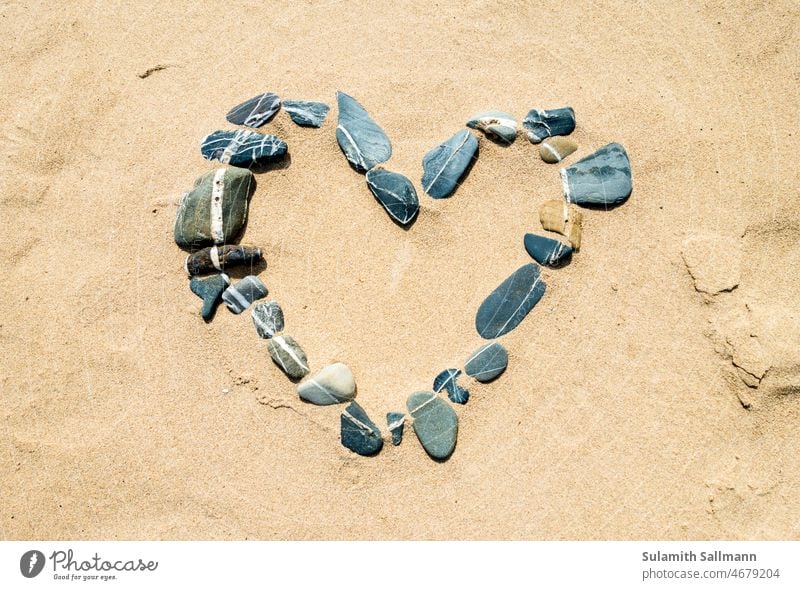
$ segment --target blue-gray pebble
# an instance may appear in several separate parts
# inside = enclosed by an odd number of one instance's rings
[[[462,176],[474,158],[478,148],[478,139],[465,128],[427,153],[423,159],[423,174],[421,182],[424,191],[430,196],[437,199],[449,197],[457,186]]]
[[[281,105],[280,99],[275,93],[268,92],[252,98],[232,108],[226,115],[226,119],[233,124],[251,127],[259,127],[267,122],[279,109]]]
[[[191,291],[203,300],[202,312],[201,313],[204,320],[210,320],[213,316],[216,307],[221,298],[223,293],[230,283],[230,279],[226,274],[222,273],[205,279],[201,279],[197,277],[192,277],[190,281],[190,287]]]
[[[287,100],[282,103],[284,109],[296,124],[302,126],[319,128],[323,123],[330,109],[327,104],[320,102],[296,100]]]
[[[383,130],[369,115],[362,105],[350,96],[342,92],[337,92],[338,112],[338,125],[336,131],[336,137],[340,147],[351,165],[360,172],[364,172],[389,159],[392,152],[391,142]]]
[[[510,276],[485,299],[477,311],[475,326],[478,332],[484,339],[491,339],[496,338],[514,329],[525,317],[543,296],[546,286],[540,274],[539,267],[531,263],[521,267]]]
[[[386,414],[387,426],[391,434],[392,440],[392,444],[397,447],[402,441],[404,430],[405,414],[398,412],[390,412]]]
[[[464,368],[467,375],[483,383],[488,382],[494,379],[504,372],[508,364],[508,355],[506,349],[498,342],[493,342],[484,345],[474,351],[465,364]]]
[[[457,378],[461,373],[460,369],[451,369],[443,370],[434,380],[433,386],[434,392],[439,393],[443,390],[447,391],[448,398],[455,403],[464,404],[469,400],[469,391],[457,385]]]
[[[383,446],[383,440],[379,429],[370,419],[358,402],[352,401],[341,414],[341,442],[343,446],[362,456],[369,456],[377,454]]]
[[[574,110],[570,107],[549,110],[533,109],[528,113],[523,121],[523,125],[527,130],[527,134],[530,141],[536,144],[549,137],[560,135],[568,135],[574,130],[576,123]]]
[[[235,314],[239,314],[250,306],[253,302],[266,296],[268,292],[267,288],[259,278],[253,275],[248,275],[235,284],[230,285],[222,294],[222,298],[228,308]]]
[[[524,236],[524,246],[529,255],[540,264],[552,267],[557,267],[567,263],[573,252],[573,248],[561,241],[538,235],[529,233]]]
[[[267,339],[271,338],[277,333],[281,332],[284,328],[284,319],[283,312],[280,306],[276,301],[272,300],[267,302],[256,304],[251,312],[251,316],[257,332],[260,337]]]
[[[471,128],[478,129],[484,132],[489,138],[506,145],[511,144],[516,139],[517,129],[517,123],[513,116],[507,113],[499,111],[486,111],[478,114],[467,121],[466,125]]]
[[[405,225],[411,222],[417,214],[419,209],[419,203],[416,191],[410,180],[401,174],[380,168],[373,168],[366,173],[367,185],[372,193],[385,209],[390,216],[401,225]]]
[[[632,178],[629,158],[623,146],[617,143],[610,143],[572,165],[560,170],[565,197],[568,202],[580,205],[599,206],[616,206],[627,200],[632,190]]]
[[[224,164],[245,168],[259,167],[265,164],[279,160],[284,157],[288,149],[287,144],[276,136],[263,134],[248,130],[240,130],[236,131],[215,131],[204,138],[201,144],[201,154],[208,160],[217,160]]]
[[[444,400],[432,392],[421,391],[413,394],[407,399],[407,409],[414,419],[413,426],[415,432],[423,447],[430,456],[440,460],[447,459],[455,449],[458,431],[458,418],[452,407]]]

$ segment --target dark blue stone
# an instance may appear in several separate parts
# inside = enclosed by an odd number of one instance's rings
[[[405,419],[405,414],[398,412],[391,412],[386,415],[388,428],[392,437],[392,444],[395,446],[401,444],[403,436]]]
[[[237,131],[215,131],[204,138],[201,145],[201,154],[208,160],[217,160],[225,164],[246,168],[257,167],[281,159],[286,154],[288,147],[284,141],[273,135],[267,135],[247,130],[239,130]]]
[[[510,276],[485,299],[479,308],[476,317],[476,329],[481,336],[486,339],[496,338],[514,329],[538,302],[544,294],[546,286],[540,275],[539,267],[534,264],[527,264],[516,271]]]
[[[410,180],[401,174],[393,172],[380,168],[373,168],[367,172],[366,179],[368,187],[375,197],[383,206],[389,215],[396,221],[402,225],[410,223],[416,215],[419,209],[419,201],[413,185]]]
[[[339,110],[336,136],[340,147],[348,160],[357,171],[364,172],[389,159],[392,153],[391,142],[381,127],[372,119],[364,108],[353,98],[342,92],[337,92],[338,110]]]
[[[560,171],[564,193],[567,201],[578,205],[601,206],[615,206],[626,201],[632,190],[632,178],[629,158],[623,146],[617,143],[611,143],[572,165],[561,169]]]
[[[460,179],[471,163],[478,148],[478,139],[466,129],[459,132],[426,154],[423,159],[423,174],[421,183],[424,191],[430,196],[437,199],[448,197],[456,188]]]
[[[204,279],[200,279],[196,277],[192,277],[190,281],[190,287],[191,291],[203,300],[202,316],[204,320],[210,320],[213,316],[215,309],[221,298],[223,293],[230,283],[229,277],[225,274],[220,274]]]
[[[532,258],[541,264],[553,267],[557,267],[568,261],[573,252],[572,247],[558,240],[530,233],[525,235],[524,240],[524,246],[526,250]]]
[[[281,105],[280,99],[276,94],[268,92],[250,99],[232,108],[226,115],[226,119],[233,124],[251,127],[259,127],[268,121],[279,109]]]
[[[570,134],[574,130],[576,122],[574,110],[570,107],[549,110],[533,109],[528,113],[523,121],[523,125],[528,131],[528,138],[533,143],[538,143],[547,138],[553,136]]]
[[[348,406],[341,414],[341,444],[359,455],[367,456],[374,455],[382,449],[383,441],[379,428],[372,422],[366,413],[357,402],[353,401]]]
[[[506,368],[508,364],[508,355],[506,349],[498,342],[492,342],[481,347],[474,352],[466,362],[464,367],[466,374],[480,382],[488,382],[499,376]]]
[[[469,398],[469,392],[457,384],[456,379],[462,372],[458,369],[447,369],[438,374],[433,383],[433,388],[436,393],[440,393],[443,389],[446,391],[450,400],[456,403],[465,404]]]
[[[317,128],[322,125],[329,111],[330,107],[324,103],[311,101],[287,100],[283,102],[283,108],[297,125]]]

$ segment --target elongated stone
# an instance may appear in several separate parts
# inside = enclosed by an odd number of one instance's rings
[[[524,246],[529,255],[540,264],[553,267],[557,267],[562,265],[569,260],[573,252],[573,248],[563,242],[539,235],[529,233],[524,236]]]
[[[516,139],[517,129],[517,123],[513,116],[507,113],[498,111],[488,111],[477,114],[466,123],[468,127],[481,130],[491,139],[504,144],[511,144]]]
[[[254,306],[251,312],[251,316],[257,332],[260,337],[267,339],[272,338],[276,333],[281,332],[284,328],[284,318],[282,310],[278,303],[273,300],[264,303],[260,303]]]
[[[230,283],[230,279],[226,274],[222,273],[215,276],[204,279],[200,279],[196,277],[192,277],[190,281],[190,290],[203,300],[203,304],[201,313],[204,320],[208,321],[212,318],[216,307],[220,300],[223,293]]]
[[[486,298],[479,308],[476,317],[476,329],[481,336],[486,339],[496,338],[514,329],[539,301],[545,292],[546,286],[540,274],[539,267],[534,264],[527,264],[521,267],[510,276]]]
[[[276,336],[270,339],[267,345],[270,356],[275,364],[289,377],[294,380],[299,380],[306,376],[309,372],[308,362],[306,355],[298,343],[290,336]]]
[[[248,130],[238,130],[236,131],[215,131],[204,138],[201,144],[201,154],[208,160],[217,160],[224,164],[245,168],[259,167],[271,162],[277,161],[283,158],[287,152],[288,148],[287,144],[276,136],[263,134]]]
[[[599,206],[616,206],[627,200],[632,190],[632,178],[629,158],[623,146],[617,143],[610,143],[572,165],[560,170],[564,194],[567,202],[580,205]]]
[[[262,249],[252,246],[227,244],[207,247],[188,255],[185,260],[185,269],[188,275],[192,276],[217,271],[223,271],[227,268],[243,265],[254,265],[262,259]]]
[[[250,306],[253,302],[266,296],[268,291],[263,282],[257,277],[253,275],[248,275],[236,283],[229,286],[222,294],[222,298],[229,310],[236,314],[239,314]]]
[[[381,127],[370,117],[365,109],[353,98],[342,92],[337,92],[338,110],[338,123],[336,134],[339,145],[351,165],[360,172],[364,172],[389,159],[392,152],[391,142]]]
[[[553,136],[570,134],[574,130],[576,122],[574,110],[570,107],[549,110],[533,109],[528,113],[523,121],[523,125],[527,130],[529,140],[533,143],[538,143],[547,138]]]
[[[297,391],[300,397],[304,400],[317,405],[330,405],[353,400],[356,396],[356,384],[351,370],[344,363],[334,363],[323,368],[312,378],[298,385]]]
[[[226,115],[226,119],[233,124],[257,128],[266,123],[279,109],[281,105],[280,99],[275,93],[268,92],[252,98],[232,108]]]
[[[506,349],[498,342],[493,342],[484,345],[474,351],[466,362],[464,367],[466,374],[480,382],[488,382],[494,379],[504,372],[508,364],[508,355]]]
[[[543,229],[559,233],[567,237],[575,253],[580,250],[582,234],[582,227],[583,215],[576,207],[567,203],[563,200],[547,200],[540,207],[540,219]]]
[[[423,174],[421,182],[424,191],[433,198],[446,198],[454,191],[464,173],[472,161],[478,149],[478,139],[465,128],[427,153],[423,159]]]
[[[327,104],[320,102],[296,100],[286,100],[283,104],[283,108],[297,125],[316,128],[321,127],[328,113],[330,108]]]
[[[246,221],[249,200],[255,189],[255,177],[249,170],[218,168],[196,179],[193,189],[184,195],[179,204],[174,229],[174,238],[179,247],[186,249],[214,244],[221,244],[227,241],[234,241],[241,231]]]
[[[547,163],[558,163],[577,150],[577,144],[568,138],[562,137],[555,137],[540,143],[539,152],[541,159]]]
[[[388,431],[390,431],[393,445],[397,446],[401,444],[403,436],[405,419],[405,414],[398,412],[391,412],[386,415]]]
[[[371,192],[393,219],[402,225],[409,224],[417,214],[419,209],[419,201],[413,185],[410,180],[401,174],[380,168],[373,168],[366,173],[367,184]]]
[[[341,414],[341,442],[343,446],[362,456],[370,456],[378,453],[383,445],[382,435],[379,429],[370,419],[367,414],[357,402],[353,400]]]
[[[407,409],[414,419],[413,426],[415,433],[426,451],[431,457],[441,460],[448,458],[454,451],[457,439],[458,427],[458,418],[452,407],[445,401],[432,392],[421,391],[413,394],[407,399]]]
[[[462,372],[458,369],[446,369],[439,374],[434,380],[433,387],[435,393],[439,393],[443,390],[447,391],[448,398],[455,403],[465,404],[469,398],[469,392],[457,384],[457,378]]]

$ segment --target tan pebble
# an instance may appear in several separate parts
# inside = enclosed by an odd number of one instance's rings
[[[548,231],[553,231],[561,234],[567,237],[576,252],[580,249],[582,230],[583,215],[574,205],[568,205],[564,200],[548,200],[541,205],[540,210],[540,220],[543,228]]]
[[[574,206],[569,206],[570,211],[568,223],[568,238],[575,252],[580,251],[582,232],[582,228],[583,216],[581,212],[577,210]]]
[[[539,152],[541,159],[547,163],[556,163],[560,162],[565,158],[577,150],[577,144],[573,141],[565,137],[554,137],[542,143],[539,148]]]

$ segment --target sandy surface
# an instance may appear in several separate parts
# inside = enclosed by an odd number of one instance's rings
[[[0,8],[2,49],[0,218],[4,227],[0,454],[0,534],[3,538],[216,539],[398,538],[403,539],[800,538],[800,355],[797,350],[800,247],[798,110],[800,15],[794,2],[570,2],[548,9],[527,2],[437,3],[414,0],[353,6],[338,2],[169,3],[151,6],[4,2]],[[548,293],[522,325],[503,339],[512,357],[506,375],[488,386],[470,385],[472,400],[460,408],[459,446],[449,462],[430,461],[413,435],[372,460],[358,457],[339,445],[339,407],[308,407],[270,360],[248,317],[221,311],[205,326],[182,269],[184,254],[171,239],[177,201],[197,176],[215,167],[199,155],[199,140],[211,130],[229,127],[223,116],[232,105],[268,89],[286,98],[334,100],[337,88],[356,96],[391,136],[395,152],[388,166],[419,182],[422,155],[478,111],[495,107],[523,117],[530,108],[572,105],[578,115],[576,159],[613,140],[625,145],[633,162],[634,192],[628,203],[610,212],[586,211],[582,251],[566,269],[545,271]],[[378,421],[447,366],[458,366],[481,341],[472,325],[479,302],[512,271],[528,261],[521,236],[539,228],[538,205],[561,194],[557,167],[544,164],[524,137],[507,149],[482,140],[479,160],[454,198],[436,202],[421,194],[421,217],[408,232],[391,223],[335,144],[335,108],[321,130],[296,128],[284,111],[262,130],[280,135],[290,144],[291,165],[259,175],[244,241],[264,247],[268,266],[261,276],[286,312],[287,331],[303,345],[315,369],[338,359],[353,367],[361,404]],[[731,283],[714,294],[695,289],[699,274],[702,285]]]

